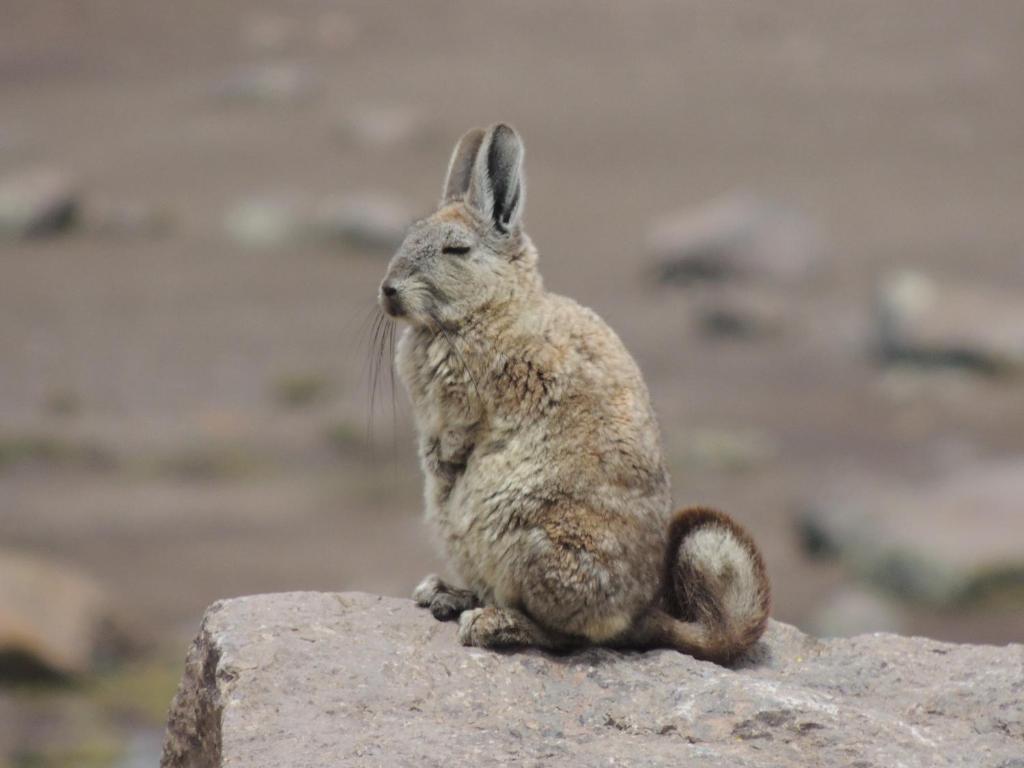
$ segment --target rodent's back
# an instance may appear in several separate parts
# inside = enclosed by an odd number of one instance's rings
[[[637,365],[615,332],[593,311],[566,297],[548,293],[545,298],[544,334],[556,354],[552,355],[561,384],[558,401],[553,407],[547,428],[558,435],[561,449],[589,467],[600,483],[656,495],[661,494],[668,505],[668,478],[663,462],[659,430],[646,386]]]

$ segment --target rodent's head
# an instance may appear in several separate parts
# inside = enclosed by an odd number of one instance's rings
[[[466,133],[457,144],[451,157],[439,210],[412,225],[390,264],[379,291],[379,302],[388,315],[425,327],[460,325],[488,307],[505,303],[540,282],[536,272],[536,255],[520,224],[526,193],[522,168],[524,149],[519,135],[509,125],[499,124],[485,130],[477,128]]]

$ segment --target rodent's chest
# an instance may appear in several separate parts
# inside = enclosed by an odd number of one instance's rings
[[[477,392],[473,391],[475,384],[458,353],[446,342],[437,338],[405,336],[400,344],[397,359],[399,373],[409,391],[420,440],[420,451],[427,470],[450,478],[463,471],[482,432],[486,431],[486,413]]]

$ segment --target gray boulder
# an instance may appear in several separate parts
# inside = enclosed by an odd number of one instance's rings
[[[875,341],[879,355],[884,363],[900,363],[934,368],[947,367],[965,368],[985,373],[1019,372],[1024,366],[1024,292],[1003,287],[964,283],[940,283],[919,272],[905,271],[886,276],[879,284],[875,300]]]
[[[811,222],[800,212],[748,194],[733,194],[691,210],[683,211],[655,222],[648,237],[647,250],[657,262],[657,280],[669,284],[683,284],[751,279],[788,283],[807,277],[820,257],[819,235]]]
[[[757,650],[736,669],[727,669],[667,650],[631,654],[596,648],[558,657],[537,651],[497,653],[458,646],[455,625],[438,623],[408,600],[354,594],[289,593],[221,601],[209,609],[188,657],[184,677],[171,709],[162,762],[164,767],[372,765],[405,766],[515,765],[774,766],[874,766],[1004,768],[1017,765],[1024,739],[1024,648],[955,645],[883,634],[822,642],[774,621]]]
[[[39,675],[80,676],[92,671],[95,663],[118,652],[123,639],[113,617],[111,604],[100,587],[88,576],[73,568],[31,554],[0,550],[0,679],[33,677]]]
[[[933,605],[954,604],[990,596],[994,592],[1019,590],[1024,584],[1024,457],[972,464],[941,480],[924,486],[853,477],[838,482],[805,508],[799,523],[805,546],[811,554],[837,558],[860,578],[903,598]]]

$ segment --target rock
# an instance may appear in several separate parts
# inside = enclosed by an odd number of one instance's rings
[[[316,92],[316,81],[312,74],[304,67],[296,63],[288,62],[277,62],[244,69],[226,77],[214,85],[212,92],[214,99],[228,103],[251,104],[292,104],[308,99]]]
[[[704,335],[715,339],[756,340],[780,334],[785,325],[786,307],[781,298],[764,292],[743,291],[731,289],[723,290],[711,288],[694,297],[693,306],[697,328]]]
[[[1024,729],[1024,648],[954,645],[882,634],[822,642],[774,621],[756,652],[733,671],[668,650],[629,654],[596,648],[558,657],[534,650],[503,654],[458,646],[455,625],[438,623],[408,600],[354,594],[289,593],[221,601],[209,609],[187,659],[186,671],[171,708],[161,765],[167,768],[227,765],[274,766],[642,765],[652,766],[711,765],[722,768],[765,766],[1007,766],[1020,755]]]
[[[231,239],[246,247],[261,248],[280,246],[296,240],[303,236],[306,227],[305,214],[302,201],[297,196],[288,194],[272,194],[244,199],[231,208],[226,215],[224,223],[225,230]]]
[[[838,558],[859,578],[904,598],[928,604],[955,604],[989,595],[992,591],[1013,590],[1024,584],[1024,457],[969,466],[927,487],[853,478],[839,482],[805,510],[799,522],[806,550],[810,553]]]
[[[400,244],[412,219],[409,209],[397,199],[382,194],[332,195],[313,203],[299,195],[277,194],[250,198],[234,206],[225,217],[225,230],[234,241],[249,247],[274,247],[297,242],[310,241],[332,246],[340,244],[366,250],[390,253]]]
[[[657,275],[660,282],[668,284],[688,284],[696,282],[718,282],[736,279],[767,279],[788,282],[807,276],[819,256],[818,236],[810,222],[800,213],[746,194],[736,194],[711,202],[695,210],[682,212],[656,222],[648,239],[648,251],[657,261]]]
[[[412,214],[405,204],[394,198],[380,194],[333,196],[324,199],[317,205],[312,218],[312,230],[319,239],[331,243],[335,242],[390,253],[400,245],[413,218]]]
[[[96,663],[117,653],[121,643],[109,603],[103,592],[93,580],[75,569],[32,555],[0,550],[0,679],[30,677],[38,675],[81,676],[91,671]]]
[[[849,637],[869,632],[900,632],[905,629],[906,623],[897,606],[883,596],[858,586],[854,585],[843,587],[829,598],[827,602],[813,614],[808,624],[809,628],[821,637]]]
[[[78,192],[74,183],[63,173],[50,169],[36,169],[0,179],[0,236],[20,238],[47,236],[67,230],[76,223],[80,206]]]
[[[880,282],[875,299],[875,341],[880,358],[885,363],[899,363],[927,367],[958,367],[988,373],[1019,371],[1024,367],[1024,295],[1021,291],[971,284],[940,284],[919,272],[905,271],[887,276]]]

